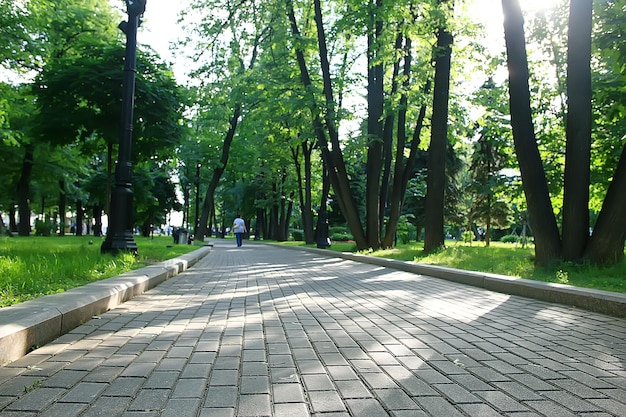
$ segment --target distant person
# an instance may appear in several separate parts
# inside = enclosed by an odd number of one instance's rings
[[[237,214],[237,216],[233,222],[233,231],[235,235],[236,239],[237,246],[241,248],[242,244],[243,234],[247,231],[246,228],[245,221],[242,219],[240,214]]]

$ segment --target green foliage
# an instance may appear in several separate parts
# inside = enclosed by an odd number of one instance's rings
[[[466,243],[471,243],[474,239],[474,234],[472,231],[468,230],[467,230],[462,233],[462,241]]]
[[[292,236],[294,241],[304,241],[304,231],[299,229],[295,229],[291,231],[291,236]]]
[[[48,219],[42,220],[38,218],[35,221],[35,236],[51,236],[54,231],[56,231],[56,226],[53,222]]]
[[[520,238],[516,235],[511,234],[503,236],[500,238],[500,242],[505,243],[518,243]]]
[[[117,256],[100,254],[101,239],[97,239],[92,236],[78,237],[71,236],[61,237],[12,237],[0,237],[0,307],[14,304],[45,295],[63,292],[69,289],[114,276],[127,271],[175,257],[195,249],[192,245],[170,245],[171,237],[156,237],[152,239],[136,238],[139,254],[138,258],[129,253],[123,253]]]
[[[333,241],[349,241],[354,239],[347,227],[343,226],[333,226],[329,228],[329,238]]]
[[[417,230],[416,226],[409,221],[409,217],[414,217],[412,216],[401,216],[398,222],[397,233],[398,241],[403,244],[407,244],[408,242],[417,238]]]

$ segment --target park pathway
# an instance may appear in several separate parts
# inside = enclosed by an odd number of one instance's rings
[[[0,369],[0,416],[123,416],[127,417],[172,416],[277,416],[358,417],[381,416],[441,417],[540,416],[626,416],[626,320],[519,297],[506,295],[432,278],[307,252],[248,242],[238,249],[231,240],[217,240],[212,252],[192,268],[115,309],[93,319],[55,341]]]

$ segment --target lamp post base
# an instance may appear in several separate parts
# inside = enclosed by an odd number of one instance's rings
[[[128,233],[113,235],[107,235],[105,240],[101,246],[101,253],[110,253],[116,255],[121,252],[129,252],[136,256],[138,253],[138,249],[132,234]]]

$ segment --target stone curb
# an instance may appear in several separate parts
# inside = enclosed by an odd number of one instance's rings
[[[92,318],[115,307],[148,290],[168,279],[186,270],[208,254],[212,248],[206,246],[184,255],[156,264],[60,293],[42,297],[0,309],[0,365],[13,361],[25,355],[34,347],[46,344]]]
[[[515,295],[569,306],[617,317],[626,317],[626,294],[614,292],[584,288],[555,283],[550,283],[506,276],[481,272],[460,270],[451,268],[375,257],[345,252],[335,252],[323,249],[282,245],[277,245],[286,248],[303,250],[331,257],[335,257],[401,270],[406,272],[425,275],[469,285],[507,294]]]

